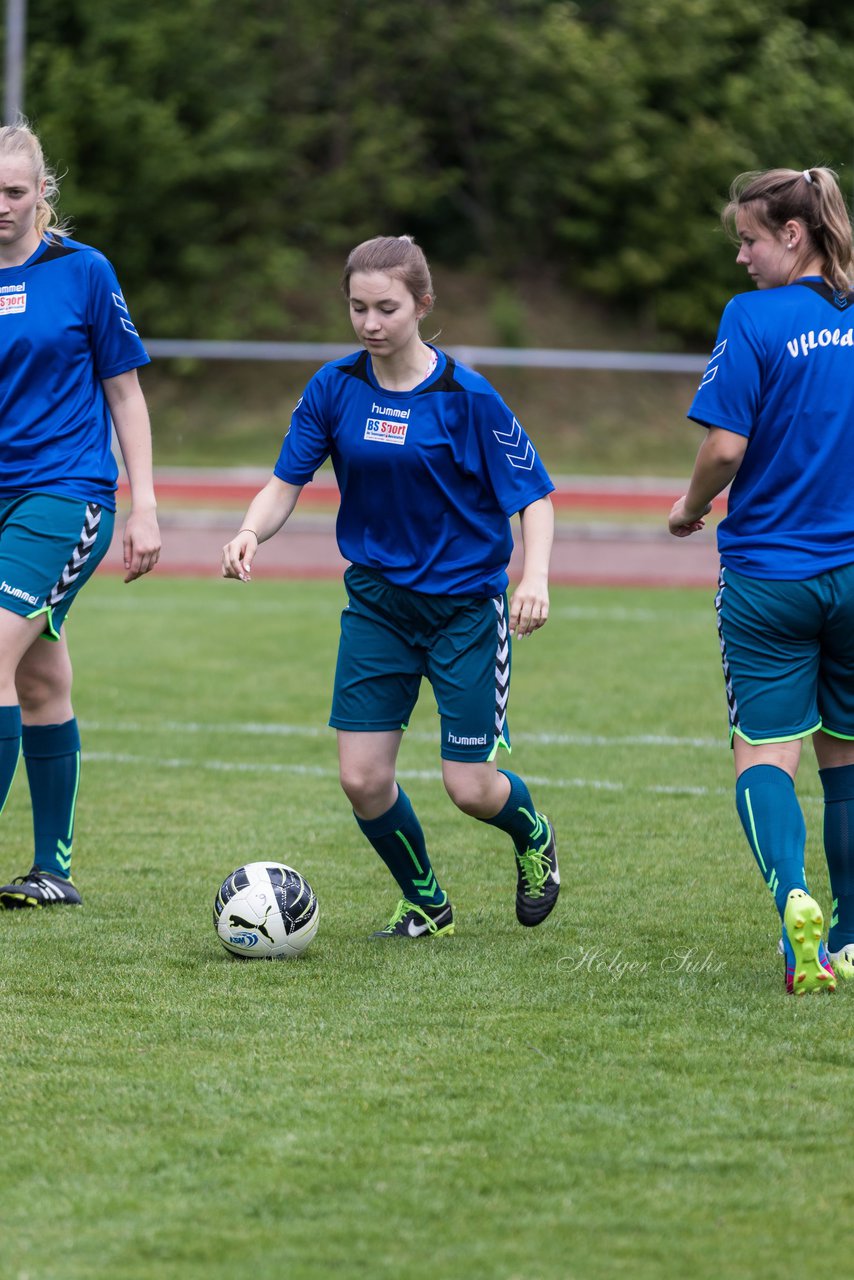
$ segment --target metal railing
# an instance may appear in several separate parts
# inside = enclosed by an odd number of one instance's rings
[[[516,367],[538,369],[585,370],[666,373],[699,373],[705,371],[709,355],[653,353],[593,350],[516,348],[451,345],[443,349],[467,366]],[[321,364],[348,354],[356,348],[356,343],[243,342],[233,341],[153,339],[145,341],[146,349],[154,359],[191,358],[205,360],[284,361]]]

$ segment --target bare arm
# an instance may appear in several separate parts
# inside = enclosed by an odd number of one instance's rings
[[[700,446],[687,493],[678,499],[671,510],[668,522],[669,530],[674,536],[685,537],[703,528],[705,523],[704,518],[711,508],[712,500],[722,492],[737,474],[748,444],[748,437],[716,427],[710,427]]]
[[[291,485],[273,476],[252,501],[242,521],[241,528],[232,540],[223,547],[222,568],[223,577],[249,581],[251,577],[251,567],[259,544],[273,536],[285,523],[295,508],[302,486]]]
[[[532,503],[519,513],[523,546],[523,564],[521,578],[510,600],[510,631],[518,638],[531,634],[547,622],[549,611],[548,573],[554,530],[554,514],[550,497],[545,497]]]
[[[120,447],[130,487],[131,505],[123,536],[124,582],[130,582],[150,571],[160,559],[161,539],[157,520],[153,476],[151,432],[148,411],[136,370],[132,369],[115,377],[103,380],[102,384]]]

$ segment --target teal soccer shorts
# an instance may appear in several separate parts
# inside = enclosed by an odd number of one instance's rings
[[[845,565],[804,581],[757,580],[722,567],[716,605],[731,732],[752,743],[785,741],[805,737],[820,728],[835,737],[854,738],[854,565]]]
[[[115,520],[115,514],[96,504],[63,496],[27,493],[0,499],[0,606],[26,618],[44,617],[44,637],[58,641],[63,621],[76,595],[95,570],[109,548]]]
[[[349,602],[343,613],[330,725],[345,731],[372,732],[405,729],[418,698],[422,677],[426,677],[432,686],[441,722],[441,755],[444,759],[476,762],[493,759],[499,746],[511,749],[506,714],[510,675],[510,647],[505,596],[489,598],[426,595],[394,586],[377,574],[353,565],[344,573]]]

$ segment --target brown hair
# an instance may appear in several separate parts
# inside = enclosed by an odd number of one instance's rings
[[[425,295],[429,295],[430,303],[425,312],[426,315],[432,308],[435,298],[430,270],[424,253],[411,236],[403,235],[398,237],[380,236],[364,241],[353,249],[348,257],[340,286],[348,299],[350,282],[353,273],[383,272],[400,279],[418,303],[422,304]]]
[[[60,220],[55,206],[59,195],[59,184],[56,174],[47,166],[40,142],[24,117],[20,116],[13,123],[0,127],[0,157],[22,156],[30,163],[35,184],[39,189],[44,182],[44,192],[39,198],[36,206],[35,227],[41,239],[53,233],[64,235],[70,234],[68,226]]]
[[[735,220],[738,212],[749,207],[750,216],[767,229],[776,232],[791,220],[798,220],[806,228],[810,248],[822,259],[824,276],[834,288],[843,292],[849,290],[853,255],[851,221],[834,171],[824,166],[805,170],[776,169],[743,173],[731,185],[728,202],[721,215],[724,226],[735,240]]]

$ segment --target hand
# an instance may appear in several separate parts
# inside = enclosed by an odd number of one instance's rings
[[[258,545],[257,535],[251,529],[242,529],[230,542],[223,547],[222,564],[222,577],[227,578],[233,578],[246,582],[251,581],[251,568]]]
[[[123,559],[125,571],[124,583],[128,583],[148,573],[158,563],[161,547],[161,538],[156,513],[153,509],[140,512],[131,511],[126,523],[123,538]]]
[[[546,624],[549,614],[549,599],[547,583],[542,581],[530,582],[523,578],[512,595],[510,603],[509,621],[510,631],[515,638],[520,639],[531,634]]]
[[[690,510],[685,503],[687,495],[683,495],[673,505],[668,520],[669,531],[676,537],[686,537],[705,528],[705,521],[702,517],[710,512],[712,507],[711,503],[706,504],[702,511],[697,514]]]

